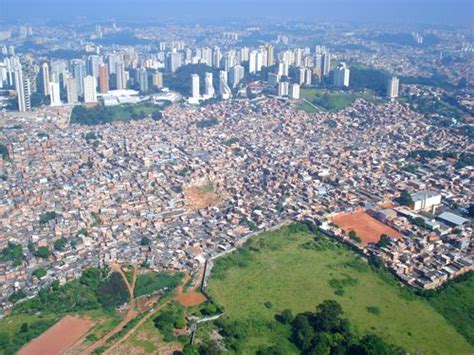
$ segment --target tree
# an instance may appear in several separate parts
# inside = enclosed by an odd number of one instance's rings
[[[40,279],[46,275],[47,273],[47,271],[43,268],[37,268],[33,273],[33,275],[37,277],[39,279]]]
[[[197,346],[193,344],[188,343],[186,344],[185,344],[183,348],[182,355],[199,355],[198,347]]]
[[[54,243],[54,249],[58,251],[62,251],[65,247],[67,243],[67,240],[63,237],[64,238],[57,239]]]
[[[381,338],[374,334],[368,334],[360,339],[359,343],[351,347],[350,353],[358,355],[385,355],[404,354],[403,349],[400,348],[387,343]]]
[[[380,239],[377,245],[379,248],[386,247],[390,244],[391,239],[386,234],[382,234]]]
[[[292,311],[289,309],[285,309],[281,314],[277,314],[275,317],[276,320],[284,324],[289,324],[293,321],[294,317]]]
[[[407,190],[402,190],[400,196],[394,200],[401,205],[407,206],[413,203],[413,201],[410,194]]]
[[[28,330],[29,328],[27,323],[25,322],[24,324],[23,322],[20,328],[20,332],[22,333],[24,333],[28,332]]]
[[[143,246],[149,246],[151,243],[151,241],[148,237],[144,236],[143,236],[140,242],[140,245]]]
[[[474,218],[474,203],[472,204],[468,207],[468,213],[469,217]]]
[[[36,251],[34,253],[35,256],[38,257],[46,259],[51,255],[49,248],[45,246],[40,246],[42,247],[38,247]]]
[[[292,338],[294,343],[303,351],[307,351],[311,349],[311,345],[316,334],[314,330],[309,321],[311,315],[305,314],[300,314],[295,317],[292,327],[293,329],[293,333]]]
[[[158,121],[162,119],[162,115],[161,111],[157,110],[152,113],[152,119],[156,121]]]
[[[348,235],[350,239],[356,241],[358,243],[362,242],[361,241],[360,237],[358,236],[354,230],[351,230]]]

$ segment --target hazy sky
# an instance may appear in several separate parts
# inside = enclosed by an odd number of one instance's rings
[[[90,18],[116,18],[120,20],[129,20],[169,18],[178,19],[212,19],[270,17],[276,17],[290,19],[300,17],[322,20],[347,21],[368,21],[397,23],[454,24],[473,25],[474,19],[473,0],[0,0],[0,19],[10,21],[34,20],[47,18],[65,22],[78,16],[86,16]]]

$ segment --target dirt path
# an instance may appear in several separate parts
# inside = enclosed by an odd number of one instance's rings
[[[173,301],[177,299],[183,292],[184,288],[187,283],[191,278],[187,272],[184,278],[179,286],[176,288],[177,294],[173,299],[171,299],[157,307],[149,310],[147,315],[145,316],[120,339],[116,342],[108,349],[103,354],[113,354],[114,349],[115,349],[121,344],[132,336],[140,326],[144,323],[151,317],[168,304]]]
[[[101,347],[106,344],[107,340],[122,330],[125,326],[127,324],[139,314],[137,310],[135,310],[134,305],[134,288],[136,283],[137,273],[137,268],[134,264],[133,269],[133,273],[132,284],[131,286],[125,274],[119,265],[114,262],[111,266],[112,271],[119,273],[122,277],[124,281],[129,292],[129,301],[127,313],[120,323],[110,332],[88,348],[84,352],[85,354],[89,354],[93,353],[96,349]]]

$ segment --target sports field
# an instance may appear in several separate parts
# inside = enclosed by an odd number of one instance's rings
[[[240,353],[254,353],[258,350],[275,344],[286,353],[295,353],[297,349],[288,340],[290,330],[274,320],[274,315],[289,307],[294,314],[315,309],[323,300],[334,299],[341,304],[356,333],[374,332],[386,340],[401,346],[410,352],[453,354],[473,354],[474,350],[449,322],[423,299],[414,296],[410,297],[395,284],[384,280],[364,262],[343,246],[324,237],[313,235],[295,228],[284,228],[275,232],[265,233],[251,241],[249,246],[217,261],[210,278],[207,291],[214,300],[224,307],[225,316],[221,321],[232,325],[232,329],[240,335],[235,338]]]
[[[401,234],[392,228],[382,223],[368,214],[364,211],[357,211],[350,213],[342,213],[334,216],[331,221],[347,232],[354,230],[361,240],[361,244],[365,246],[370,243],[375,243],[379,242],[381,235],[385,234],[391,237],[400,238]]]
[[[19,355],[51,354],[59,354],[63,353],[78,341],[94,325],[94,321],[89,319],[74,317],[68,315],[61,320],[48,330],[19,351]]]

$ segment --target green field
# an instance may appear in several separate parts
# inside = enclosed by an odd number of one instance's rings
[[[331,111],[335,112],[344,109],[357,99],[361,98],[368,102],[375,103],[383,102],[374,96],[367,93],[334,92],[330,92],[326,90],[310,89],[301,89],[301,98],[310,102],[322,110]],[[318,112],[315,108],[306,102],[302,101],[298,106],[299,109],[304,110],[309,113]]]
[[[161,107],[150,102],[141,102],[134,104],[123,104],[115,106],[108,106],[96,105],[98,106],[88,108],[84,106],[75,106],[71,114],[71,123],[86,125],[96,125],[108,123],[116,121],[126,121],[146,119],[149,116],[158,121],[161,117]]]
[[[461,354],[473,353],[474,349],[454,327],[424,299],[403,291],[395,282],[387,282],[349,250],[343,246],[324,237],[311,234],[294,227],[264,234],[254,239],[245,247],[236,252],[217,261],[210,278],[207,290],[215,302],[224,307],[225,316],[216,323],[230,330],[231,348],[240,353],[254,353],[273,344],[283,349],[284,353],[297,353],[296,347],[287,340],[290,334],[290,329],[274,320],[274,316],[288,307],[294,314],[312,310],[324,300],[333,299],[340,303],[356,334],[375,333],[387,341],[399,345],[411,352],[421,351],[426,353]]]

